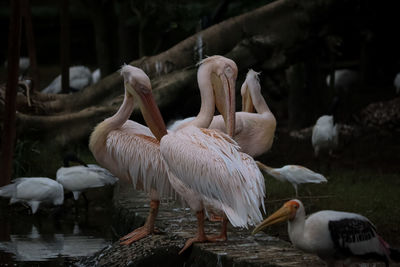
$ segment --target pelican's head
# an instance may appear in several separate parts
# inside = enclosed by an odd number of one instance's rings
[[[238,69],[234,61],[225,57],[216,55],[206,58],[199,63],[200,65],[198,72],[198,80],[200,89],[204,88],[203,81],[210,81],[213,92],[216,107],[223,117],[224,119],[228,135],[233,136],[235,125],[235,86],[237,77]]]
[[[139,68],[129,65],[125,65],[121,68],[120,72],[124,79],[125,90],[127,94],[132,96],[139,101],[139,105],[143,116],[148,126],[158,140],[160,140],[167,133],[166,130],[165,124],[153,96],[152,91],[151,83],[149,78],[145,72]]]
[[[253,231],[252,234],[256,234],[258,232],[271,225],[282,222],[294,220],[299,212],[303,212],[303,206],[301,202],[302,201],[297,200],[296,198],[285,203],[281,208],[271,215],[257,226]]]
[[[251,113],[254,112],[254,107],[251,94],[252,95],[257,95],[254,93],[256,93],[260,92],[261,88],[258,75],[261,73],[257,72],[253,71],[255,70],[250,69],[247,74],[244,83],[243,83],[241,88],[242,104],[242,111]]]

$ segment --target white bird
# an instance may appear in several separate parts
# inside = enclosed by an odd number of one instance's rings
[[[358,85],[359,81],[359,76],[358,72],[353,70],[347,69],[339,69],[334,71],[334,87],[338,92],[349,93],[351,89]],[[326,83],[329,88],[331,80],[331,75],[327,75],[326,79]]]
[[[92,84],[94,84],[98,82],[101,78],[101,70],[98,68],[92,72]]]
[[[134,107],[134,101],[140,102],[142,111],[143,109],[142,99],[137,95],[136,90],[151,91],[151,84],[147,75],[141,69],[128,65],[121,67],[121,74],[124,78],[125,82],[125,93],[123,102],[116,114],[100,123],[96,126],[90,137],[89,147],[97,162],[102,166],[106,168],[114,175],[119,178],[132,183],[136,190],[142,190],[149,194],[150,198],[150,212],[144,225],[134,230],[120,239],[122,244],[128,245],[156,231],[154,226],[158,211],[160,198],[167,197],[174,197],[175,193],[172,188],[169,181],[165,163],[162,159],[159,147],[159,142],[149,129],[143,125],[129,119]],[[151,122],[157,124],[165,124],[161,117],[160,121]],[[145,119],[149,116],[143,111]],[[156,106],[155,102],[150,104]]]
[[[258,232],[271,225],[281,222],[288,221],[288,233],[291,241],[295,247],[308,253],[313,253],[320,257],[329,266],[336,266],[335,264],[341,261],[353,261],[372,260],[384,262],[388,266],[391,260],[400,262],[400,252],[392,248],[377,234],[375,226],[364,216],[354,213],[326,210],[317,212],[310,215],[306,218],[304,206],[301,201],[295,199],[287,202],[281,208],[266,219],[253,230],[253,234]]]
[[[334,149],[338,146],[339,139],[339,135],[337,126],[334,122],[334,119],[332,115],[322,115],[317,121],[313,128],[312,135],[312,145],[314,149],[315,156],[318,156],[322,150],[327,151],[331,154]]]
[[[79,165],[81,166],[62,167],[57,170],[56,177],[57,182],[63,185],[64,188],[72,192],[75,200],[78,200],[80,193],[85,191],[90,188],[94,188],[101,187],[108,185],[113,185],[119,180],[107,170],[95,164],[89,164],[85,166]]]
[[[259,168],[264,171],[271,176],[278,180],[283,182],[286,181],[292,184],[295,189],[296,197],[298,196],[298,185],[305,183],[320,183],[327,182],[327,180],[324,176],[309,169],[305,167],[298,165],[286,165],[280,168],[273,168],[266,165],[258,161],[256,161]]]
[[[400,73],[398,73],[395,77],[394,81],[393,82],[394,86],[396,90],[396,94],[400,94]]]
[[[20,57],[19,60],[19,80],[23,80],[23,78],[28,72],[30,65],[30,61],[29,57]],[[9,67],[8,66],[8,62],[7,59],[4,63],[5,68]]]
[[[31,208],[33,214],[35,214],[40,204],[43,202],[51,203],[55,205],[62,205],[64,200],[64,196],[63,187],[60,183],[49,178],[41,177],[23,177],[12,180],[14,181],[10,184],[0,188],[0,196],[10,198],[10,204],[20,202],[28,204]]]
[[[84,66],[73,66],[69,68],[69,85],[71,92],[76,92],[81,90],[87,87],[93,83],[92,77],[92,73],[89,68],[88,68]],[[46,88],[42,90],[42,93],[48,93],[57,94],[61,93],[62,89],[61,80],[61,75],[58,75]]]
[[[261,93],[261,88],[258,76],[260,74],[251,69],[250,69],[247,74],[244,82],[241,87],[242,103],[242,112],[235,112],[235,130],[232,138],[240,145],[240,151],[254,157],[261,155],[270,149],[273,143],[276,126],[276,120],[273,114],[270,110],[266,102]],[[227,134],[224,119],[221,115],[213,116],[213,119],[208,129],[217,129]],[[180,129],[194,120],[195,117],[191,117],[183,120],[177,121],[168,128],[169,130],[174,131]],[[257,112],[258,113],[254,113],[254,107]]]

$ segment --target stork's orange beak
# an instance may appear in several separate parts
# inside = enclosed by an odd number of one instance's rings
[[[287,221],[289,220],[293,212],[291,206],[287,205],[285,205],[282,207],[262,222],[254,229],[252,233],[253,235],[271,225]]]

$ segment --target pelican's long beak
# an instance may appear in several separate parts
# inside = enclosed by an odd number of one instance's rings
[[[127,81],[125,85],[128,92],[135,96],[138,100],[141,111],[145,121],[147,125],[159,142],[163,136],[167,134],[167,132],[165,124],[159,109],[154,99],[153,95],[151,91],[144,92],[139,90],[135,90]]]
[[[282,207],[266,219],[262,222],[254,229],[252,233],[253,235],[267,227],[274,224],[286,221],[288,221],[292,213],[292,210],[290,206],[285,205]]]
[[[223,117],[225,122],[226,131],[229,136],[233,137],[235,128],[235,86],[236,82],[234,78],[229,78],[225,75],[221,75],[213,78],[219,79],[221,81],[219,82],[212,81],[215,85],[215,99],[216,107]]]
[[[250,91],[248,88],[247,84],[244,84],[245,88],[242,88],[246,91],[242,94],[242,111],[250,113],[253,113],[254,111],[254,107],[250,92]]]

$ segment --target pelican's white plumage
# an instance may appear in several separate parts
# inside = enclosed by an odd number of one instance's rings
[[[159,142],[148,128],[140,124],[129,119],[134,107],[134,99],[140,100],[135,90],[143,90],[147,89],[151,90],[151,84],[149,78],[142,70],[132,66],[126,65],[121,68],[121,74],[124,78],[125,84],[125,94],[123,102],[116,114],[100,123],[96,127],[91,135],[89,143],[89,148],[100,165],[106,168],[114,175],[119,178],[131,182],[135,189],[144,191],[150,194],[151,199],[149,216],[147,221],[143,227],[138,228],[131,233],[122,238],[124,244],[129,244],[142,238],[149,234],[154,232],[154,222],[158,212],[159,201],[161,197],[172,197],[175,195],[168,179],[167,169],[163,160],[162,160],[159,148]]]
[[[343,261],[351,261],[376,260],[385,262],[387,267],[390,260],[400,261],[400,252],[392,248],[377,234],[375,226],[365,217],[359,214],[346,212],[327,210],[317,212],[310,215],[306,218],[305,210],[301,201],[295,199],[287,202],[277,211],[266,219],[258,226],[254,229],[253,234],[254,234],[271,225],[279,222],[288,221],[288,233],[291,241],[295,247],[306,252],[316,254],[330,266],[337,266],[336,263]]]
[[[13,180],[11,184],[4,186],[0,188],[0,196],[3,197],[10,198],[10,204],[20,202],[28,204],[31,208],[33,214],[35,214],[41,202],[51,203],[55,205],[62,205],[64,200],[63,186],[59,183],[49,178],[43,177],[22,177]]]
[[[247,155],[240,152],[237,144],[228,136],[218,131],[203,129],[192,126],[188,126],[179,131],[170,133],[162,138],[160,145],[162,155],[169,167],[169,170],[188,188],[194,191],[205,204],[206,208],[210,205],[212,209],[222,210],[226,215],[233,226],[246,227],[249,225],[254,225],[262,219],[259,207],[264,206],[263,202],[264,196],[264,179],[260,172],[257,172],[257,167],[253,159]],[[191,195],[186,197],[187,192],[178,192],[186,199],[190,199]],[[188,205],[194,205],[193,201],[188,201]]]
[[[78,91],[83,89],[92,84],[92,73],[89,68],[88,68],[84,66],[73,66],[69,68],[69,85],[73,90]],[[49,93],[56,94],[61,93],[62,88],[61,83],[61,75],[58,75],[46,88],[42,90],[42,93]]]
[[[112,185],[118,181],[116,177],[107,170],[95,164],[90,164],[86,166],[80,166],[62,167],[57,170],[56,177],[57,182],[63,185],[66,190],[72,191],[75,200],[78,200],[80,193],[90,188],[101,187],[107,185]]]
[[[262,163],[257,161],[259,168],[266,172],[271,176],[280,181],[286,181],[292,184],[295,189],[296,195],[298,197],[298,185],[304,183],[320,183],[327,182],[327,180],[324,176],[309,169],[303,166],[297,165],[286,165],[280,168],[273,168],[266,165]]]
[[[312,147],[313,145],[315,155],[318,156],[321,150],[326,150],[330,152],[337,147],[338,143],[339,135],[338,131],[337,126],[334,122],[333,115],[322,115],[317,121],[313,128],[312,135]]]

